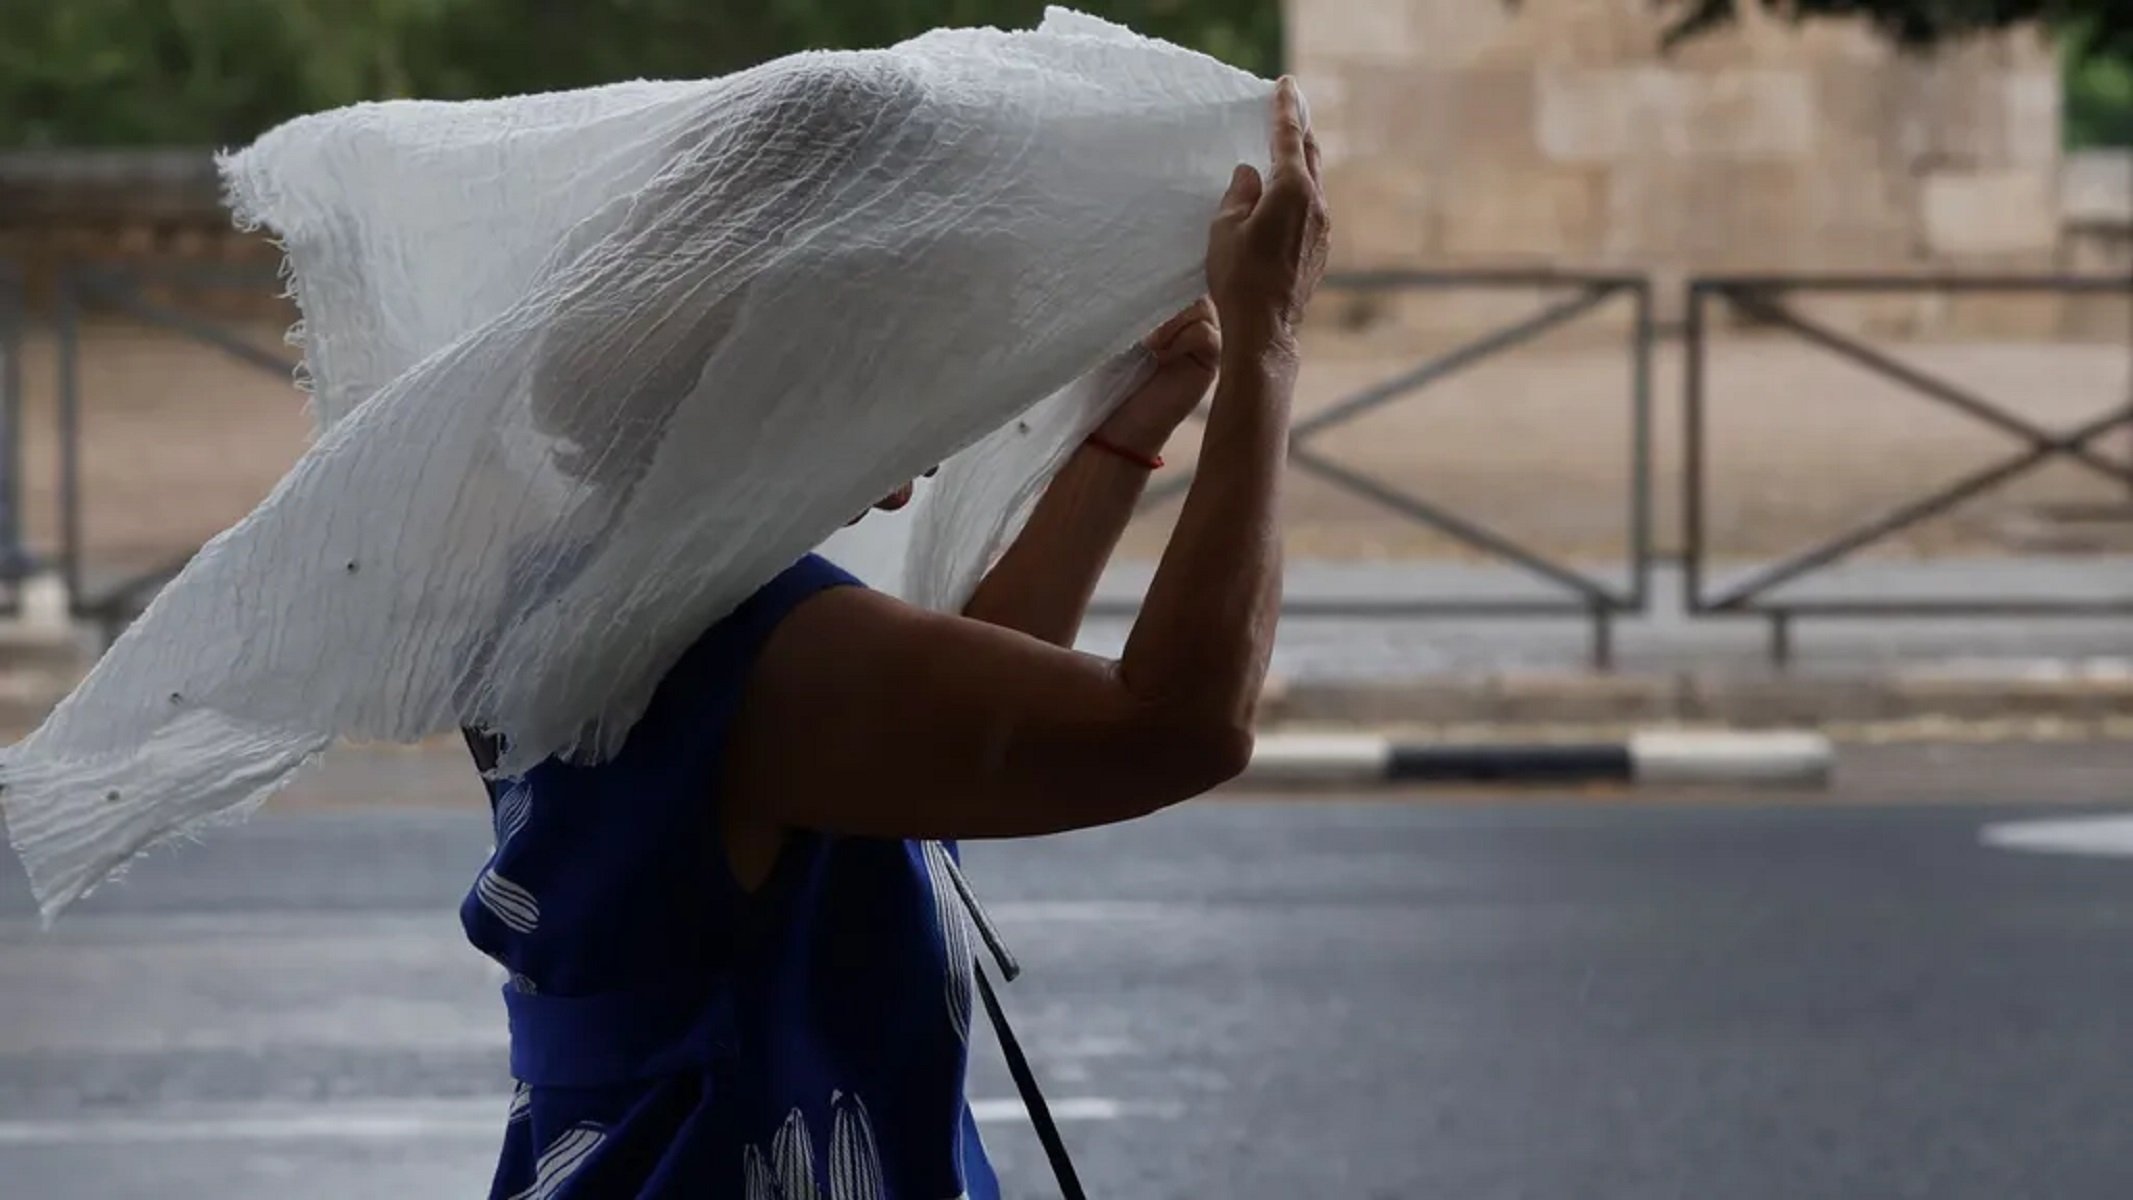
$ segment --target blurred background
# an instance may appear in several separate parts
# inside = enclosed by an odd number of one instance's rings
[[[1032,971],[1010,996],[1097,1194],[1126,1196],[2117,1197],[2130,1194],[2132,893],[2133,657],[2133,9],[2120,0],[1086,0],[1086,9],[1263,73],[1299,76],[1324,146],[1337,259],[1308,331],[1288,521],[1289,598],[1256,773],[1235,790],[1132,827],[972,852],[972,872]],[[0,733],[26,733],[199,544],[256,504],[307,444],[274,248],[221,210],[210,155],[306,111],[385,97],[467,98],[733,70],[802,48],[882,45],[938,25],[1032,25],[1036,0],[372,0],[0,0]],[[0,871],[0,1178],[7,1197],[480,1195],[502,1120],[502,1009],[451,913],[489,837],[475,782],[456,744],[346,749],[242,831],[159,857],[44,936],[12,863]],[[1105,584],[1085,644],[1116,648],[1192,467],[1190,428]],[[1055,1192],[989,1051],[972,1090],[1016,1196]]]

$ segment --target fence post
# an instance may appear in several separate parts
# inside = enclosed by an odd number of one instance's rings
[[[1704,492],[1705,315],[1707,292],[1702,280],[1690,280],[1684,312],[1684,417],[1681,568],[1684,611],[1693,615],[1703,612]]]
[[[1630,351],[1632,356],[1632,403],[1630,499],[1631,608],[1641,613],[1649,607],[1653,561],[1652,528],[1652,362],[1655,339],[1652,283],[1649,277],[1639,277],[1631,287],[1634,309]]]
[[[13,587],[28,573],[31,564],[22,542],[21,511],[22,481],[21,411],[23,402],[21,358],[22,330],[26,315],[23,276],[13,263],[0,262],[0,559],[0,575]],[[10,594],[11,603],[20,597]]]
[[[79,340],[79,281],[71,268],[62,268],[56,281],[54,304],[58,390],[60,462],[61,554],[62,575],[70,611],[76,612],[83,597],[82,528],[80,485],[80,404],[78,370]]]

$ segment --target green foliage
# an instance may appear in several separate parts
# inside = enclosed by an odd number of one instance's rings
[[[1922,49],[1966,36],[2035,23],[2055,29],[2079,28],[2085,40],[2083,53],[2133,59],[2133,4],[2123,0],[1760,0],[1766,9],[1797,19],[1817,17],[1859,17],[1867,20],[1896,42]],[[1674,35],[1688,36],[1733,19],[1741,0],[1655,0],[1680,15]]]
[[[1040,17],[1044,0],[364,0],[0,0],[0,145],[236,144],[293,115],[366,99],[405,96],[460,98],[550,90],[634,78],[705,78],[800,49],[880,46],[941,25],[1030,26]],[[1192,45],[1251,70],[1272,74],[1280,62],[1280,0],[1083,0],[1081,7],[1157,36]]]
[[[2070,147],[2111,146],[2133,147],[2133,49],[2114,53],[2096,51],[2087,24],[2070,27],[2062,38],[2066,70],[2065,123],[2066,142]]]
[[[549,90],[640,77],[700,77],[719,74],[802,48],[882,45],[940,25],[1028,26],[1039,17],[1045,0],[362,0],[0,0],[0,145],[234,144],[289,116],[370,98],[405,96],[460,98]],[[2133,144],[2133,0],[1653,0],[1677,13],[1676,35],[1684,38],[1731,19],[1737,4],[1758,2],[1791,16],[1864,16],[1904,45],[1923,46],[2013,24],[2043,20],[2061,31],[2068,58],[2067,123],[2072,144]],[[1281,0],[1080,0],[1079,6],[1269,75],[1281,62]]]

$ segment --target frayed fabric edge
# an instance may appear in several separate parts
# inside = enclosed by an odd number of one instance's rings
[[[197,842],[211,830],[245,822],[270,799],[315,766],[332,742],[328,740],[299,755],[295,764],[270,775],[267,780],[189,820],[96,855],[90,860],[55,872],[40,844],[62,835],[103,839],[99,826],[110,827],[122,822],[126,815],[88,806],[71,821],[54,812],[45,814],[45,822],[64,822],[50,829],[39,823],[27,834],[22,827],[25,807],[55,806],[65,803],[48,789],[25,789],[10,777],[9,765],[20,745],[0,749],[0,826],[5,826],[7,846],[22,865],[38,910],[40,928],[48,932],[66,911],[107,884],[122,881],[130,866],[158,850],[174,844]]]

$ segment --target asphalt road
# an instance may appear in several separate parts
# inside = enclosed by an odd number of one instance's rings
[[[1131,827],[967,851],[974,879],[1029,970],[1007,995],[1098,1197],[1574,1198],[2123,1198],[2133,1189],[2133,858],[2009,850],[1980,838],[1988,825],[2058,816],[2056,806],[1629,804],[1523,798],[1516,804],[1421,804],[1379,799],[1201,803]],[[486,827],[472,810],[271,814],[202,846],[158,857],[46,936],[36,932],[19,875],[0,875],[0,1195],[12,1200],[480,1196],[503,1116],[502,1023],[493,973],[459,940],[451,908],[485,851]],[[1014,1196],[1053,1194],[1041,1159],[988,1044],[971,1089]]]

